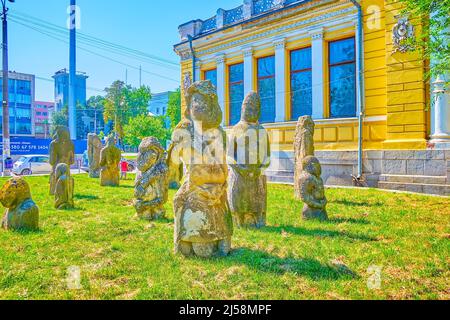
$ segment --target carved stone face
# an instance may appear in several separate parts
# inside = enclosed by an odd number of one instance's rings
[[[250,92],[246,97],[243,103],[241,119],[246,122],[253,123],[255,123],[259,121],[260,115],[261,103],[259,95],[255,92]]]
[[[302,128],[308,131],[314,131],[315,125],[314,121],[313,120],[310,116],[304,116],[299,119],[300,125]]]
[[[7,208],[12,208],[16,206],[23,201],[27,199],[31,198],[31,195],[29,186],[25,180],[21,178],[14,178],[7,181],[0,191],[0,201],[3,206]]]
[[[64,126],[59,126],[56,130],[56,132],[54,138],[61,142],[70,140],[70,133],[68,128]]]
[[[319,161],[316,157],[310,156],[309,156],[305,158],[303,162],[303,167],[305,171],[319,178],[320,176],[321,178],[322,171],[321,166]]]
[[[188,91],[188,96],[189,114],[192,120],[198,122],[202,123],[204,129],[206,129],[219,127],[222,121],[222,113],[217,98],[214,87],[210,81],[201,81],[193,84]]]
[[[164,150],[159,142],[156,138],[151,137],[143,140],[139,148],[138,163],[139,169],[142,171],[146,171],[148,170],[158,163],[158,161],[162,158],[164,154]]]

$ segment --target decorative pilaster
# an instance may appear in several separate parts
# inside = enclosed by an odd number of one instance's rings
[[[243,49],[244,61],[244,96],[246,96],[249,92],[253,90],[253,64],[254,66],[253,59],[253,48],[250,47],[248,48]]]
[[[275,96],[276,113],[275,122],[286,122],[286,111],[285,113],[286,105],[286,94],[285,96],[286,88],[286,76],[285,78],[286,70],[286,50],[285,52],[286,43],[285,39],[281,39],[274,41],[275,51],[275,84],[276,98]]]
[[[446,86],[445,80],[441,76],[437,76],[439,77],[433,82],[434,89],[433,93],[434,99],[433,108],[434,118],[432,130],[432,143],[437,144],[446,143],[450,146],[450,95]]]
[[[324,117],[324,52],[324,48],[323,29],[318,29],[310,32],[312,43],[311,49],[312,51],[312,119],[323,119]]]
[[[194,82],[196,81],[200,81],[201,79],[201,62],[199,61],[197,61],[195,65],[195,71],[194,78]]]
[[[223,118],[222,125],[225,126],[227,122],[226,120],[227,118],[225,107],[225,87],[226,83],[225,74],[225,55],[221,54],[216,57],[217,79],[217,93],[219,104],[221,108],[223,116]]]

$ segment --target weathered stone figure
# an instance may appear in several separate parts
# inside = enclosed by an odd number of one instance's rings
[[[88,137],[88,151],[89,173],[89,177],[94,178],[99,178],[100,176],[100,155],[102,148],[102,143],[100,138],[95,134],[89,134]]]
[[[101,186],[119,186],[120,182],[119,164],[121,160],[121,153],[120,149],[116,147],[114,137],[111,136],[106,139],[106,146],[102,150],[100,156],[100,165],[101,169],[100,176]]]
[[[59,164],[56,168],[56,181],[57,179],[55,190],[55,208],[59,210],[71,209],[74,208],[73,194],[74,192],[74,180],[72,176],[71,178],[70,172],[70,168],[65,164]]]
[[[217,255],[225,256],[230,252],[233,229],[232,217],[227,202],[227,181],[228,171],[225,152],[226,140],[225,132],[221,127],[222,115],[215,89],[210,81],[199,81],[190,86],[187,93],[187,109],[183,119],[174,132],[172,139],[174,143],[169,155],[171,165],[179,166],[180,160],[186,165],[186,175],[183,183],[174,200],[175,220],[175,252],[187,256],[194,255],[205,258]]]
[[[23,229],[28,230],[39,230],[39,210],[38,208],[31,198],[30,188],[27,182],[23,178],[17,177],[7,181],[0,191],[0,202],[7,209],[1,223],[2,227],[7,230],[19,230]]]
[[[229,163],[231,168],[229,180],[228,197],[234,222],[239,227],[253,227],[260,228],[266,225],[267,195],[267,179],[263,172],[270,164],[270,144],[267,132],[259,123],[261,102],[259,96],[255,91],[248,94],[243,103],[241,120],[233,129],[229,138]]]
[[[155,137],[144,138],[139,147],[139,153],[137,159],[137,167],[138,171],[135,183],[135,208],[139,217],[143,219],[151,220],[165,217],[165,211],[164,206],[168,199],[168,168],[166,162],[166,154],[164,149]]]
[[[325,190],[323,181],[321,177],[322,172],[320,163],[318,159],[312,156],[308,156],[303,161],[303,171],[299,178],[300,194],[301,200],[305,203],[303,211],[303,219],[307,220],[312,219],[327,220],[328,218],[326,209],[327,201],[325,194]]]
[[[50,176],[50,194],[54,196],[55,190],[56,180],[55,173],[57,165],[61,163],[66,164],[70,167],[75,161],[74,156],[75,152],[74,145],[70,138],[70,134],[68,128],[64,126],[60,126],[56,128],[53,138],[53,140],[50,145],[49,150],[50,157],[49,161],[52,167],[52,172]]]
[[[297,199],[301,199],[300,190],[300,176],[303,171],[303,161],[306,157],[310,156],[314,156],[315,152],[314,143],[314,135],[315,125],[313,119],[309,116],[304,116],[299,118],[296,129],[294,144],[295,156],[295,175],[294,182],[295,195]]]

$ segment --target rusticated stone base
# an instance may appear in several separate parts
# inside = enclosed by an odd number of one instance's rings
[[[364,151],[363,167],[364,171],[364,186],[385,189],[449,196],[450,192],[450,150],[386,150],[382,151]],[[326,186],[354,186],[353,177],[357,175],[358,169],[358,153],[354,151],[316,151],[316,156],[321,162],[323,171],[322,177]],[[272,152],[272,165],[266,172],[269,182],[293,183],[294,171],[294,157],[293,152]]]

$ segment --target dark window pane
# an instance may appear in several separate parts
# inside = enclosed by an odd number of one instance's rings
[[[210,80],[215,87],[217,88],[217,70],[215,69],[213,70],[211,70],[205,71],[204,76],[205,76],[205,80]]]
[[[238,84],[234,85],[230,85],[230,125],[233,125],[237,124],[240,120],[241,116],[241,109],[244,98],[244,89],[243,84]]]
[[[261,112],[260,123],[271,123],[275,122],[276,111],[275,108],[275,78],[268,78],[258,81],[258,86],[261,99]]]
[[[348,61],[353,61],[356,59],[355,52],[355,42],[354,38],[347,39],[333,42],[332,41],[329,45],[330,64],[336,64]]]
[[[231,65],[229,68],[229,79],[230,83],[236,82],[243,81],[243,64],[238,64],[234,65]]]
[[[336,66],[330,68],[330,114],[332,118],[347,117],[356,117],[356,84],[355,63]]]
[[[291,71],[294,71],[308,69],[312,68],[312,55],[311,48],[303,48],[305,49],[296,50],[291,52]]]
[[[293,73],[291,77],[291,88],[292,92],[291,97],[291,104],[292,108],[291,115],[291,120],[297,120],[299,117],[307,115],[312,115],[312,71],[306,71],[305,72]]]
[[[269,57],[263,58],[258,59],[258,78],[272,76],[274,76],[275,72],[275,59],[274,55]]]

